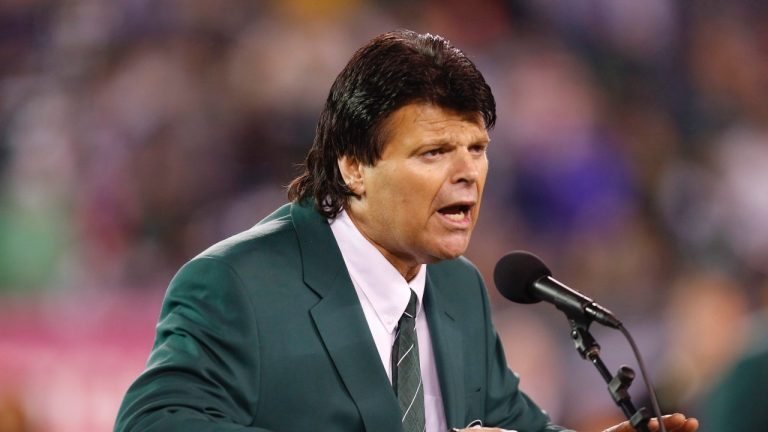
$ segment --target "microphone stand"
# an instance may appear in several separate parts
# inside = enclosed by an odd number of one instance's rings
[[[574,342],[575,346],[581,357],[592,362],[608,385],[608,390],[615,402],[621,409],[632,426],[639,432],[649,432],[648,424],[650,417],[648,411],[644,406],[637,410],[633,404],[628,390],[635,377],[635,371],[626,365],[622,365],[614,376],[610,373],[600,357],[600,346],[589,331],[590,320],[580,317],[572,318],[569,314],[568,318],[571,329],[570,335]]]

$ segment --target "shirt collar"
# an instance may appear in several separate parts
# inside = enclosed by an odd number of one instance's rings
[[[329,221],[331,229],[340,249],[348,271],[353,283],[363,294],[370,303],[383,326],[390,332],[394,332],[400,318],[405,310],[410,299],[410,290],[414,291],[418,299],[417,316],[421,313],[426,276],[426,266],[422,263],[416,276],[409,283],[374,245],[363,236],[346,212],[342,210],[333,220]]]

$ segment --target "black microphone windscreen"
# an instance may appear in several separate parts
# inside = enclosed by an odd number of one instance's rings
[[[499,292],[506,298],[514,302],[527,304],[532,303],[536,303],[541,300],[533,295],[533,290],[530,289],[535,282],[542,277],[551,276],[551,272],[543,262],[536,256],[528,252],[522,251],[513,251],[501,258],[496,265],[494,271],[494,282]]]

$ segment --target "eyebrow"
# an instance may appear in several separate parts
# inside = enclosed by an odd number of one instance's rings
[[[436,145],[440,146],[443,145],[455,145],[451,140],[444,138],[436,138],[434,139],[429,139],[424,141],[419,147],[431,146]],[[468,144],[469,145],[485,144],[489,144],[491,141],[490,137],[486,138],[481,138],[473,141]]]

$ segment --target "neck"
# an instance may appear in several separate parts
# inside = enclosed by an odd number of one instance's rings
[[[393,265],[400,273],[404,277],[406,281],[410,282],[414,278],[415,278],[419,271],[421,266],[420,264],[408,266],[409,265],[399,265],[390,257],[385,254],[385,256],[389,262],[393,264]]]
[[[412,259],[399,256],[391,252],[371,237],[368,234],[356,217],[347,209],[347,213],[357,229],[363,236],[367,240],[387,259],[404,278],[406,281],[410,282],[419,272],[421,264]]]

